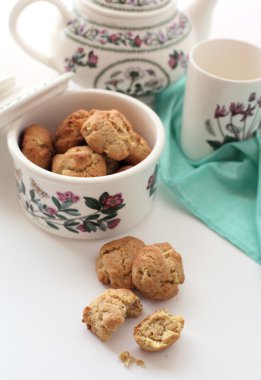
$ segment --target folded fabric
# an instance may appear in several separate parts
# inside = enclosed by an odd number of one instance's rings
[[[184,155],[180,146],[180,136],[185,82],[185,78],[183,78],[156,96],[155,108],[165,127],[166,133],[166,144],[159,165],[159,173],[163,181],[173,192],[176,199],[195,216],[200,219],[209,227],[238,247],[257,263],[261,264],[261,172],[261,137],[255,137],[242,141],[225,144],[205,158],[194,163]]]

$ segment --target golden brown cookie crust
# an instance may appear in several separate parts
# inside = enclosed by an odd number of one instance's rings
[[[99,253],[99,256],[96,262],[96,270],[99,280],[106,285],[110,284],[114,288],[124,288],[133,289],[132,276],[132,265],[135,258],[139,250],[144,247],[144,242],[136,237],[128,236],[123,238],[114,240],[107,243],[102,246]]]
[[[163,350],[168,348],[180,338],[180,335],[184,325],[184,318],[179,315],[171,315],[167,309],[163,308],[154,312],[134,327],[134,337],[136,342],[142,349],[146,351],[155,352]]]
[[[48,170],[50,168],[53,155],[54,152],[53,147],[53,142],[51,134],[46,128],[41,126],[37,124],[33,124],[25,129],[22,141],[21,148],[24,155],[32,162],[38,166]]]
[[[132,270],[132,281],[134,285],[142,294],[146,298],[157,300],[162,300],[174,297],[178,291],[178,285],[184,283],[184,275],[182,259],[180,254],[176,252],[172,246],[168,243],[158,243],[160,244],[147,245],[139,251],[133,263]]]
[[[85,140],[81,133],[81,129],[83,124],[89,116],[89,111],[82,109],[78,109],[80,110],[75,111],[66,117],[56,131],[54,141],[54,146],[57,153],[65,153],[69,149],[75,146],[86,145]]]
[[[86,146],[80,146],[71,148],[63,154],[58,154],[53,157],[52,166],[52,171],[55,173],[68,176],[85,177],[93,177],[102,176],[106,175],[106,164],[103,156],[93,151],[90,147]]]
[[[89,146],[95,151],[99,153],[106,153],[111,158],[115,160],[120,161],[127,157],[131,151],[131,134],[133,133],[133,129],[130,123],[124,115],[117,110],[113,109],[111,110],[92,110],[90,115],[83,125],[81,132]]]
[[[126,162],[132,165],[136,165],[142,161],[151,153],[151,149],[149,145],[145,139],[137,133],[135,131],[132,135],[131,140],[131,151],[130,153],[125,159]]]
[[[108,341],[111,337],[114,331],[116,331],[124,322],[127,317],[138,317],[142,312],[142,305],[139,299],[131,290],[125,289],[107,289],[88,306],[84,308],[82,322],[86,324],[89,329],[99,338],[103,341]]]

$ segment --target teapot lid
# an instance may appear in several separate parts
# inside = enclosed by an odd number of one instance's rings
[[[159,9],[176,0],[82,0],[80,1],[86,5],[92,3],[106,9],[121,11],[128,12],[141,12],[155,10]]]

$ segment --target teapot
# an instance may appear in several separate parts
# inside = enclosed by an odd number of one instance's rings
[[[145,99],[164,89],[185,73],[190,49],[196,42],[207,37],[211,16],[216,0],[193,0],[184,13],[178,10],[175,0],[74,0],[73,9],[69,11],[60,0],[44,0],[55,5],[61,13],[63,21],[55,30],[55,35],[51,36],[51,53],[49,57],[43,54],[28,44],[19,32],[17,27],[19,16],[25,7],[39,0],[19,0],[11,11],[9,22],[11,33],[18,44],[28,53],[36,59],[61,73],[71,71],[75,73],[73,80],[82,87],[102,88],[121,92],[138,98]]]

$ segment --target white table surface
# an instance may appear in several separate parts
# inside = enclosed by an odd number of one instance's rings
[[[12,163],[6,147],[6,132],[1,130],[0,135],[0,314],[0,380],[119,379],[130,379],[231,380],[260,379],[261,329],[261,278],[260,267],[239,250],[189,214],[176,203],[169,189],[160,183],[154,208],[147,220],[129,232],[149,243],[169,241],[183,256],[186,279],[177,297],[166,302],[156,302],[143,301],[145,311],[144,315],[162,306],[167,306],[171,312],[185,315],[185,326],[181,339],[168,350],[156,354],[144,353],[137,346],[132,337],[133,327],[138,321],[131,318],[113,337],[109,343],[104,344],[88,331],[81,322],[82,308],[105,289],[98,281],[94,269],[96,256],[103,241],[84,242],[54,237],[37,228],[25,218],[18,204],[15,187]],[[261,45],[261,0],[220,0],[214,14],[211,36],[240,38]],[[26,86],[54,77],[56,73],[31,58],[18,47],[9,34],[7,23],[9,11],[15,1],[0,1],[0,73],[13,73],[21,85]],[[134,366],[127,370],[119,360],[118,354],[127,349],[134,355],[145,360],[146,368]],[[28,21],[35,29],[34,38],[45,46],[44,35],[36,36],[37,25],[43,22],[29,17]],[[48,28],[52,19],[51,14]]]

